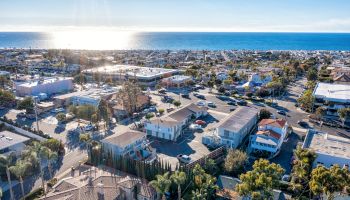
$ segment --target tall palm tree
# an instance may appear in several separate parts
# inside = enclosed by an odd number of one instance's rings
[[[154,188],[155,188],[158,193],[159,193],[163,200],[166,200],[165,193],[169,191],[170,186],[172,182],[171,181],[169,178],[169,174],[167,171],[165,174],[161,175],[156,175],[156,180],[152,180],[149,184]]]
[[[182,199],[181,198],[181,185],[183,185],[186,181],[186,174],[185,172],[175,171],[174,174],[172,174],[170,178],[171,178],[171,179],[178,187],[178,200]]]
[[[44,158],[44,153],[43,153],[46,147],[45,147],[38,142],[34,142],[29,148],[29,150],[28,152],[33,155],[36,155],[37,159],[38,159],[40,174],[42,182],[42,187],[45,195],[45,189],[44,176],[42,168],[42,158]]]
[[[3,155],[0,155],[0,168],[5,169],[6,171],[6,173],[9,185],[11,200],[14,200],[14,197],[12,188],[12,184],[9,170],[9,166],[11,163],[9,158]]]
[[[25,175],[27,170],[30,166],[30,163],[26,162],[22,160],[18,160],[16,163],[16,165],[10,167],[9,169],[19,180],[21,187],[22,197],[24,197],[25,196],[23,182],[23,178]]]
[[[52,165],[51,161],[56,160],[58,156],[57,152],[54,152],[49,149],[50,148],[44,147],[43,146],[42,151],[43,157],[45,157],[48,163],[48,167],[50,178],[54,177],[53,176],[52,171]]]

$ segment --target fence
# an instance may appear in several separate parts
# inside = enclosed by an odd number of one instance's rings
[[[185,166],[188,169],[192,169],[196,164],[203,165],[206,163],[207,159],[212,159],[218,162],[222,160],[226,150],[226,148],[227,147],[223,146],[216,149],[208,154],[209,155],[204,156],[197,160],[190,163]]]

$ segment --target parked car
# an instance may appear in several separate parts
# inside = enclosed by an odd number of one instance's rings
[[[281,115],[286,115],[286,112],[283,110],[278,110],[277,113]]]
[[[166,108],[167,112],[171,112],[175,109],[173,108],[167,108],[167,110]]]
[[[191,162],[191,159],[188,155],[180,154],[176,156],[178,157],[177,158],[180,162],[185,163],[187,164]]]
[[[227,104],[230,105],[236,105],[236,102],[232,101],[228,101]]]
[[[192,124],[188,127],[192,130],[201,130],[202,128],[202,126],[198,124]]]
[[[231,112],[235,110],[237,108],[233,107],[230,107],[230,110]]]
[[[300,124],[300,126],[305,128],[309,127],[308,123],[304,121],[301,120],[297,122],[299,126]]]
[[[205,99],[205,96],[200,94],[197,94],[196,97],[200,99]]]
[[[25,112],[21,112],[17,114],[17,117],[23,118],[26,117],[26,113]]]
[[[216,106],[216,104],[212,102],[207,102],[208,107],[210,107],[215,108]]]
[[[62,108],[57,108],[50,111],[53,113],[58,113],[66,111]]]
[[[159,88],[158,93],[162,94],[166,94],[166,89],[160,89]]]
[[[36,119],[35,114],[27,114],[24,116],[28,119],[35,119],[35,117]]]
[[[203,101],[198,101],[197,104],[199,106],[205,106],[207,104]]]
[[[172,97],[168,96],[164,96],[162,99],[163,102],[170,103],[174,101],[174,99]]]
[[[247,105],[247,101],[241,100],[236,102],[238,103],[237,104],[241,106],[246,106]]]
[[[154,106],[152,106],[148,108],[149,112],[156,112],[157,110],[158,109]]]
[[[202,125],[206,125],[206,122],[202,120],[197,120],[196,119],[195,124]]]
[[[189,94],[181,94],[181,97],[185,98],[189,98]]]
[[[289,182],[291,180],[291,176],[286,174],[284,175],[283,175],[281,180],[287,182]]]
[[[89,124],[84,127],[84,131],[92,131],[94,128],[95,127],[91,124]]]

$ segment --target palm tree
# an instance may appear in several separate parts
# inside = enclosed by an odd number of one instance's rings
[[[23,178],[25,175],[27,170],[30,166],[30,163],[26,162],[22,160],[18,160],[16,163],[16,165],[10,167],[9,169],[19,180],[21,187],[22,197],[24,197],[25,196],[23,182]]]
[[[2,188],[0,186],[0,200],[2,197]]]
[[[11,162],[10,161],[9,157],[3,156],[5,155],[0,155],[0,168],[5,169],[6,171],[6,173],[9,185],[11,200],[15,199],[14,198],[12,187],[12,184],[9,170],[9,166]]]
[[[167,171],[165,174],[161,175],[156,175],[156,180],[152,180],[149,184],[154,188],[155,188],[158,193],[159,193],[163,200],[166,200],[165,193],[169,191],[170,186],[172,182],[171,181],[169,178],[169,174]]]
[[[183,185],[186,181],[186,174],[185,172],[175,171],[174,174],[172,174],[170,178],[171,178],[171,179],[178,187],[178,200],[182,199],[181,198],[181,185]]]
[[[44,194],[45,194],[45,185],[44,181],[45,181],[43,176],[44,176],[42,169],[42,158],[44,157],[44,153],[45,149],[43,148],[48,148],[43,146],[38,142],[33,142],[32,146],[29,147],[29,151],[28,151],[33,157],[35,156],[37,158],[39,165],[40,174],[42,182],[42,186]]]
[[[45,158],[46,156],[46,158],[48,162],[48,167],[50,178],[54,177],[53,176],[52,171],[52,166],[51,161],[57,159],[58,155],[57,152],[54,152],[49,149],[50,148],[44,147],[43,146],[42,153]]]

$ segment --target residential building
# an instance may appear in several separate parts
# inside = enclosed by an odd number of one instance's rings
[[[217,127],[217,132],[221,139],[221,144],[226,145],[231,148],[236,148],[240,145],[243,140],[252,130],[255,126],[257,122],[258,118],[258,114],[259,110],[255,108],[249,107],[240,107],[219,123]]]
[[[111,104],[112,111],[114,115],[117,119],[121,119],[125,117],[130,116],[134,113],[139,111],[146,107],[150,104],[150,97],[147,95],[142,94],[138,95],[137,96],[135,99],[136,100],[136,104],[135,106],[131,108],[128,102],[128,98],[127,97],[125,98],[121,97],[121,94],[117,93],[119,94],[116,94],[112,97],[110,98],[113,100],[109,101],[110,106]]]
[[[4,131],[0,132],[0,154],[6,154],[14,153],[17,155],[19,155],[26,145],[25,146],[25,142],[29,141],[30,139],[19,134],[8,131]]]
[[[342,84],[335,84],[318,82],[313,92],[313,97],[314,95],[315,99],[314,103],[315,107],[322,106],[326,108],[327,110],[327,115],[329,115],[338,116],[337,111],[342,108],[349,107],[350,105],[350,85]]]
[[[85,70],[82,72],[92,78],[94,74],[101,74],[105,79],[109,78],[116,81],[135,80],[141,85],[148,86],[152,86],[156,85],[158,81],[165,77],[169,77],[177,74],[180,72],[176,69],[153,68],[147,67],[142,67],[130,65],[114,65],[112,66],[106,66],[90,69]]]
[[[276,155],[279,151],[280,150],[285,138],[286,138],[288,130],[288,124],[286,120],[282,119],[264,119],[259,122],[258,126],[258,130],[255,134],[250,136],[249,150],[247,150],[251,153],[267,153],[267,156],[271,157]]]
[[[317,156],[312,166],[315,167],[319,164],[323,165],[326,167],[330,167],[333,165],[337,164],[341,167],[345,166],[350,167],[350,139],[343,137],[328,134],[328,133],[321,132],[311,129],[309,129],[306,136],[302,147],[309,149],[315,152]]]
[[[118,88],[92,88],[87,90],[74,92],[57,96],[54,97],[54,103],[56,107],[58,107],[67,106],[71,104],[76,105],[91,105],[96,107],[98,106],[101,99],[107,100],[108,99],[118,92]]]
[[[346,84],[350,82],[350,68],[348,67],[335,67],[333,68],[332,68],[330,76],[331,75],[332,77],[334,82],[342,84]]]
[[[145,128],[147,135],[163,139],[169,140],[176,141],[178,137],[182,134],[182,130],[193,120],[203,116],[207,115],[208,108],[203,106],[198,106],[192,103],[161,117],[157,117],[145,122]]]
[[[82,199],[87,200],[117,199],[140,200],[156,200],[158,197],[156,190],[149,185],[147,181],[129,174],[104,167],[103,169],[85,165],[82,165],[72,170],[70,176],[66,177],[59,181],[53,186],[52,190],[40,199],[47,200],[67,199],[74,200],[78,200]]]
[[[147,137],[146,133],[135,131],[130,130],[120,133],[116,133],[102,140],[101,139],[102,147],[103,151],[107,154],[111,153],[112,156],[129,156],[137,160],[141,160],[152,161],[157,157],[156,150],[150,147],[146,137]]]
[[[48,95],[52,95],[61,93],[65,93],[70,91],[73,90],[73,85],[72,78],[62,78],[57,77],[55,78],[40,78],[36,80],[30,80],[25,82],[21,82],[15,83],[16,95],[19,96],[35,96],[40,94],[41,93],[45,93]]]
[[[218,142],[230,148],[237,148],[242,142],[246,138],[256,125],[258,118],[258,114],[259,110],[253,107],[239,107],[220,122],[218,124],[215,130],[212,135],[208,135],[203,137],[202,142],[205,144],[210,145],[213,143]]]
[[[181,75],[176,75],[166,78],[164,78],[162,79],[161,84],[166,87],[180,87],[188,85],[192,80],[193,79],[189,76]]]

